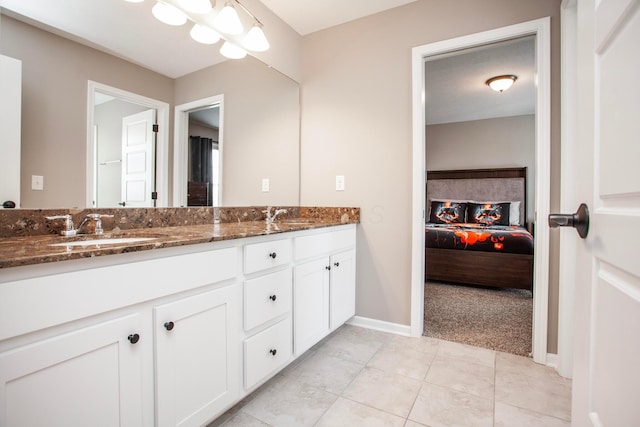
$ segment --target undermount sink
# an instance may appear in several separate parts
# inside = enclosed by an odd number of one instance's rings
[[[58,246],[63,247],[76,246],[107,245],[111,245],[131,243],[144,242],[157,239],[153,237],[128,237],[126,238],[109,238],[86,240],[71,241],[60,243],[51,244],[48,246]]]

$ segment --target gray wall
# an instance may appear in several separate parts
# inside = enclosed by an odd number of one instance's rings
[[[115,57],[17,21],[5,15],[1,15],[0,36],[0,53],[23,61],[22,115],[21,184],[22,208],[55,208],[84,207],[86,203],[86,149],[87,81],[92,80],[172,104],[174,81],[169,78]],[[31,191],[31,175],[44,175],[44,191]]]
[[[534,216],[535,188],[535,115],[530,115],[432,125],[426,126],[426,167],[428,171],[433,170],[466,169],[527,166],[527,221],[532,221]]]
[[[411,49],[416,46],[549,16],[551,20],[551,157],[551,210],[559,207],[560,99],[560,0],[521,1],[499,0],[445,2],[436,0],[420,0],[414,3],[311,34],[303,38],[302,87],[301,199],[303,205],[361,206],[362,222],[358,230],[357,284],[357,315],[406,325],[410,324],[411,268],[412,123],[411,72]],[[550,275],[549,351],[555,353],[557,338],[558,258],[557,239],[552,235]],[[345,175],[346,190],[335,192],[335,175]]]

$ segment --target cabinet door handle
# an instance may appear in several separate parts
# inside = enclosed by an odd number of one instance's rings
[[[331,270],[331,266],[329,265],[330,266],[326,266],[325,269],[327,270]]]
[[[276,252],[271,252],[273,253],[269,253],[269,257],[272,257],[270,258],[275,259],[277,255]]]
[[[339,267],[339,262],[335,262],[334,265],[335,267]]]
[[[135,344],[139,341],[140,337],[139,334],[135,333],[136,334],[131,334],[128,336],[128,340],[129,340],[131,344]]]
[[[164,322],[164,326],[167,331],[171,331],[174,327],[174,322],[170,321],[165,323]]]
[[[270,295],[269,298],[272,301],[276,301],[277,297],[275,294],[274,295]]]
[[[276,355],[277,351],[276,349],[272,349],[268,351],[270,352],[269,353],[274,356]]]

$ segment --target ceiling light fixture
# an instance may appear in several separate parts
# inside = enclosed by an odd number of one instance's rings
[[[500,76],[492,77],[485,82],[490,88],[496,91],[501,93],[510,88],[517,79],[517,76],[513,75],[502,75]]]
[[[205,44],[215,44],[221,39],[226,40],[219,52],[224,56],[231,59],[241,59],[247,55],[247,50],[257,52],[263,52],[269,49],[270,45],[263,30],[263,24],[238,0],[228,0],[217,15],[213,9],[211,0],[158,0],[152,9],[152,14],[162,22],[174,26],[181,26],[189,20],[195,23],[189,34],[195,41]],[[236,8],[241,9],[250,19],[251,29],[243,35],[244,27]],[[141,2],[144,0],[124,0],[130,2]]]
[[[174,26],[179,26],[185,24],[187,20],[187,18],[185,14],[174,6],[160,2],[157,2],[152,9],[152,13],[157,19],[166,24]]]
[[[233,35],[241,34],[244,30],[243,26],[237,13],[235,9],[228,1],[223,8],[214,20],[214,26],[221,32]]]
[[[240,59],[244,58],[247,54],[245,50],[238,46],[232,43],[225,41],[223,45],[220,50],[220,53],[224,56],[230,59]]]
[[[190,36],[196,41],[203,44],[214,44],[218,42],[221,37],[217,32],[210,28],[199,24],[195,24],[190,32]]]

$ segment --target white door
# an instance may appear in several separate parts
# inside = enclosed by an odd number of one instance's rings
[[[577,12],[577,71],[577,140],[579,147],[574,154],[577,191],[589,205],[591,212],[591,226],[587,240],[580,240],[572,230],[561,231],[575,236],[576,248],[574,340],[574,367],[572,423],[577,426],[640,426],[640,367],[640,261],[638,243],[640,239],[640,122],[639,118],[640,80],[640,0],[580,0]]]
[[[122,125],[122,201],[126,207],[153,207],[153,201],[151,195],[154,190],[154,166],[155,152],[154,148],[155,134],[152,127],[156,122],[156,110],[151,109],[130,116],[124,117]]]
[[[329,257],[305,263],[295,267],[294,280],[294,334],[295,354],[299,356],[329,333]]]

